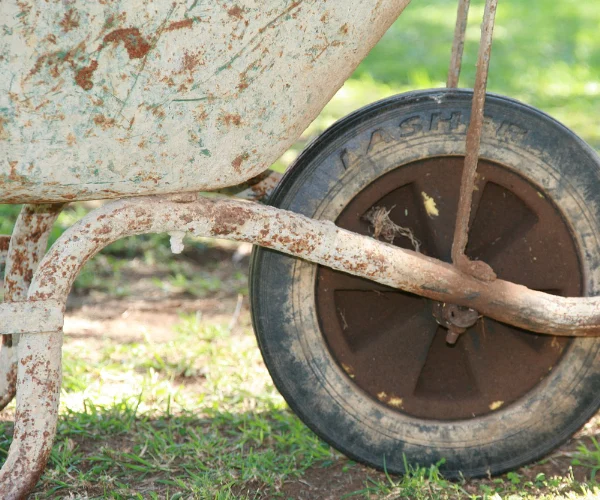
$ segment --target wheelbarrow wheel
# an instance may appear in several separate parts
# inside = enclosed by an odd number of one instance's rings
[[[558,337],[534,334],[482,317],[452,347],[445,342],[446,331],[435,322],[433,301],[258,247],[251,260],[251,295],[253,322],[263,357],[276,385],[293,410],[318,435],[351,458],[396,473],[404,472],[406,464],[439,464],[447,477],[493,475],[538,459],[570,437],[595,413],[600,404],[600,339]],[[339,226],[449,262],[472,93],[465,91],[431,90],[398,96],[373,104],[340,121],[313,143],[287,172],[271,198],[272,205],[318,219],[332,220]],[[600,289],[600,167],[595,153],[573,133],[541,112],[505,97],[489,96],[466,255],[489,263],[500,278],[550,293],[567,296],[596,295]]]

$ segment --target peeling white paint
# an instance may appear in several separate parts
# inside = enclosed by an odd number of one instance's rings
[[[170,237],[170,244],[171,250],[173,254],[181,254],[185,247],[183,240],[186,232],[178,231],[173,232],[169,233]]]
[[[391,406],[395,407],[396,408],[401,408],[403,404],[403,399],[401,398],[395,397],[391,397],[388,401],[387,403]]]

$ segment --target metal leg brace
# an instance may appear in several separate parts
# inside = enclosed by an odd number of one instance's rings
[[[47,249],[48,238],[53,225],[64,205],[60,204],[50,204],[46,205],[25,205],[20,213],[11,236],[5,270],[4,291],[4,302],[19,302],[27,299],[27,291],[38,265]],[[0,411],[15,397],[17,372],[16,359],[16,346],[19,339],[12,335],[2,335],[2,345],[0,349]]]
[[[58,400],[61,379],[60,368],[62,335],[58,332],[48,336],[24,335],[22,339],[12,338],[7,343],[5,335],[2,350],[2,382],[7,382],[1,386],[0,403],[2,408],[14,397],[17,379],[21,381],[17,397],[17,409],[13,441],[7,460],[0,472],[0,490],[2,499],[20,499],[35,485],[45,466],[50,452],[57,422]],[[39,263],[46,251],[50,231],[64,204],[47,205],[25,205],[22,209],[12,234],[6,266],[5,279],[5,303],[26,301],[29,287]],[[18,357],[22,362],[17,365],[17,341],[18,345]]]

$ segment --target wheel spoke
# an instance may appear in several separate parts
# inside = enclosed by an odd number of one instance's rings
[[[420,244],[419,249],[421,252],[431,256],[437,255],[435,242],[432,237],[429,225],[428,217],[423,208],[423,199],[418,186],[417,181],[390,192],[375,202],[373,206],[368,208],[363,215],[364,216],[372,207],[383,208],[389,211],[389,217],[392,222],[399,226],[409,230]],[[411,240],[404,236],[399,236],[394,239],[393,244],[400,247],[414,250],[415,248]]]
[[[569,339],[534,334],[486,318],[478,324],[475,330],[459,340],[464,343],[475,378],[488,403],[511,400],[532,387],[548,373],[548,367],[553,365],[561,356],[564,349],[569,343]]]
[[[468,353],[465,349],[464,342],[459,342],[454,346],[449,346],[445,341],[447,330],[439,326],[428,351],[426,360],[418,374],[413,393],[416,398],[444,400],[469,399],[476,398],[480,393],[477,381],[471,368]]]
[[[549,290],[556,294],[576,296],[580,294],[580,286],[576,283],[571,284],[569,274],[574,267],[578,265],[577,256],[571,249],[557,245],[542,223],[538,223],[529,227],[524,223],[497,245],[500,249],[484,253],[486,261],[493,267],[499,278],[526,286],[531,289],[543,291]]]
[[[476,178],[475,183],[474,189],[472,197],[472,206],[469,227],[471,229],[480,207],[486,187],[489,181],[482,175],[478,174]]]
[[[336,271],[329,268],[321,267],[320,266],[318,276],[319,288],[325,292],[332,290],[351,290],[377,293],[378,292],[396,292],[397,290],[367,279],[354,276],[340,271]]]
[[[377,396],[380,401],[394,405],[394,401],[403,400],[408,401],[414,392],[418,377],[427,359],[431,343],[435,336],[438,328],[430,313],[430,308],[426,309],[396,324],[389,322],[379,328],[386,333],[373,337],[370,342],[363,344],[360,350],[356,351],[345,357],[343,365],[368,392]],[[373,358],[378,360],[377,369],[371,369]]]
[[[416,180],[413,184],[413,195],[417,203],[419,219],[426,235],[424,239],[428,244],[426,248],[428,250],[427,255],[435,257],[447,262],[451,262],[451,248],[454,235],[455,217],[460,187],[460,170],[462,163],[460,159],[456,158],[446,161],[442,172],[432,172],[430,176],[425,175]]]
[[[471,227],[467,249],[469,257],[489,263],[492,258],[505,250],[508,245],[526,235],[537,222],[537,217],[521,200],[512,193],[501,186],[492,182],[487,182],[479,192],[480,197]]]
[[[365,350],[369,356],[373,349],[380,351],[381,342],[385,343],[387,348],[395,343],[400,335],[404,335],[405,331],[411,332],[414,327],[411,323],[413,319],[421,317],[427,305],[427,301],[419,297],[401,292],[382,292],[347,290],[336,290],[334,300],[338,325],[342,332],[343,341],[347,343],[349,350],[354,353]],[[428,319],[432,321],[430,314]],[[421,324],[421,320],[415,320]]]

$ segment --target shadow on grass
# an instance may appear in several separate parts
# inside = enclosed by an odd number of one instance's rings
[[[187,411],[179,414],[139,415],[134,401],[129,400],[107,407],[96,406],[88,402],[84,412],[67,411],[59,420],[58,433],[47,469],[36,491],[39,498],[61,498],[66,493],[84,494],[91,498],[131,498],[140,493],[144,499],[152,492],[162,497],[178,492],[198,498],[225,498],[252,482],[256,494],[267,494],[268,499],[280,489],[285,481],[300,478],[306,469],[313,466],[328,467],[339,457],[306,429],[296,417],[287,410],[274,408],[266,412],[229,413],[205,407],[203,417]],[[12,424],[3,422],[0,426],[0,456],[6,456],[11,439]]]
[[[525,495],[518,498],[537,498],[541,495],[570,494],[569,498],[595,498],[586,496],[597,484],[590,478],[600,466],[599,429],[578,444],[574,442],[539,463],[499,477],[481,480],[445,481],[442,467],[412,467],[406,476],[392,476],[357,465],[339,455],[318,439],[287,409],[272,408],[267,411],[234,413],[211,408],[202,408],[203,416],[186,411],[172,416],[168,411],[153,415],[139,415],[139,401],[129,400],[108,406],[100,406],[87,402],[84,412],[66,411],[60,419],[58,433],[48,466],[32,498],[96,498],[383,498],[485,498],[494,495]],[[1,423],[0,428],[0,455],[6,455],[10,443],[11,423]]]

